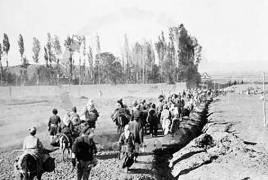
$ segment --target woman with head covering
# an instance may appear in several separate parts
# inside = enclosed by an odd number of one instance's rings
[[[169,132],[169,128],[171,124],[171,114],[168,108],[168,106],[166,103],[163,107],[163,111],[161,113],[161,117],[160,121],[162,125],[162,128],[164,132],[164,135],[167,135]]]
[[[72,121],[71,121],[69,113],[67,112],[64,116],[62,121],[61,128],[61,132],[67,136],[69,141],[70,141],[70,144],[71,146],[74,139],[73,134],[74,134],[74,130]]]
[[[90,128],[92,128],[93,131],[96,127],[96,122],[99,116],[99,113],[94,104],[92,99],[89,99],[87,105],[85,106],[84,107],[80,116],[82,120],[84,120],[88,123]]]
[[[124,132],[120,135],[119,142],[119,149],[120,153],[121,165],[122,168],[126,168],[126,172],[128,172],[129,168],[134,162],[134,151],[135,147],[134,142],[134,136],[132,132],[130,131],[129,126],[130,125],[126,125],[124,129]]]

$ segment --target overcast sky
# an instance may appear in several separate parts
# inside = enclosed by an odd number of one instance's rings
[[[110,51],[119,56],[120,54],[120,49],[123,45],[124,33],[128,35],[130,46],[137,41],[141,41],[143,37],[154,40],[160,34],[162,30],[166,31],[169,26],[177,26],[181,23],[183,23],[191,35],[195,36],[203,47],[204,53],[204,60],[215,63],[244,61],[249,63],[259,61],[267,61],[268,53],[268,0],[161,0],[143,0],[137,1],[127,0],[0,0],[0,43],[3,39],[3,33],[7,33],[10,40],[11,48],[9,54],[9,63],[12,65],[20,63],[20,56],[17,41],[20,33],[23,35],[25,43],[25,54],[32,64],[32,38],[37,37],[41,42],[42,47],[45,45],[48,32],[58,35],[62,43],[68,34],[74,34],[78,33],[87,35],[88,43],[94,46],[96,33],[98,33],[100,37],[102,52],[106,51]],[[44,64],[42,51],[41,60]]]

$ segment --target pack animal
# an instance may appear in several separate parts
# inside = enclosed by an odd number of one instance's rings
[[[71,152],[72,154],[71,147],[71,141],[67,135],[63,134],[60,137],[59,141],[60,147],[60,151],[62,155],[62,161],[66,160],[65,159],[64,156],[65,158],[65,151],[67,151],[67,160],[70,156],[71,158]]]
[[[21,162],[19,164],[19,159],[18,157],[15,161],[14,168],[15,179],[18,180],[32,180],[36,177],[39,180],[41,180],[42,174],[45,172],[53,172],[55,169],[55,158],[53,158],[49,156],[47,160],[46,160],[41,166],[40,161],[35,155],[29,154],[25,154],[27,155],[23,155]]]

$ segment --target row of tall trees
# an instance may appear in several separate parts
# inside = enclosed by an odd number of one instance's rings
[[[39,85],[44,84],[51,85],[60,83],[63,78],[69,83],[80,84],[95,84],[110,83],[114,84],[121,83],[174,83],[180,81],[186,81],[195,83],[199,83],[200,79],[200,75],[198,72],[198,65],[201,60],[201,52],[202,48],[198,43],[197,39],[189,34],[185,27],[182,24],[178,27],[170,27],[167,40],[163,31],[156,42],[144,39],[140,42],[136,42],[133,47],[130,47],[127,35],[124,36],[124,45],[121,58],[115,56],[109,52],[101,52],[100,38],[97,34],[95,46],[87,45],[85,36],[77,36],[79,35],[68,36],[64,41],[64,50],[63,52],[59,37],[55,35],[47,34],[47,41],[42,48],[41,43],[36,37],[33,38],[32,51],[32,58],[34,63],[35,71],[34,75],[30,77],[27,71],[29,68],[29,61],[24,54],[25,49],[23,36],[20,34],[18,40],[18,46],[21,57],[20,74],[16,78],[16,84],[26,85],[27,84],[34,84]],[[8,73],[8,53],[10,46],[7,34],[4,34],[3,45],[0,44],[0,55],[1,83],[11,83],[12,79],[7,78],[15,76]],[[43,58],[46,65],[40,65],[41,53],[43,47],[44,53]],[[5,69],[3,65],[4,59],[6,63]]]

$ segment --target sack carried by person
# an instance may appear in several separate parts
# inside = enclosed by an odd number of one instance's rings
[[[133,165],[134,161],[134,154],[133,153],[131,154],[127,153],[123,159],[122,168],[129,167]]]
[[[86,120],[89,121],[96,121],[98,117],[98,114],[95,112],[93,112],[86,110],[85,115]]]

